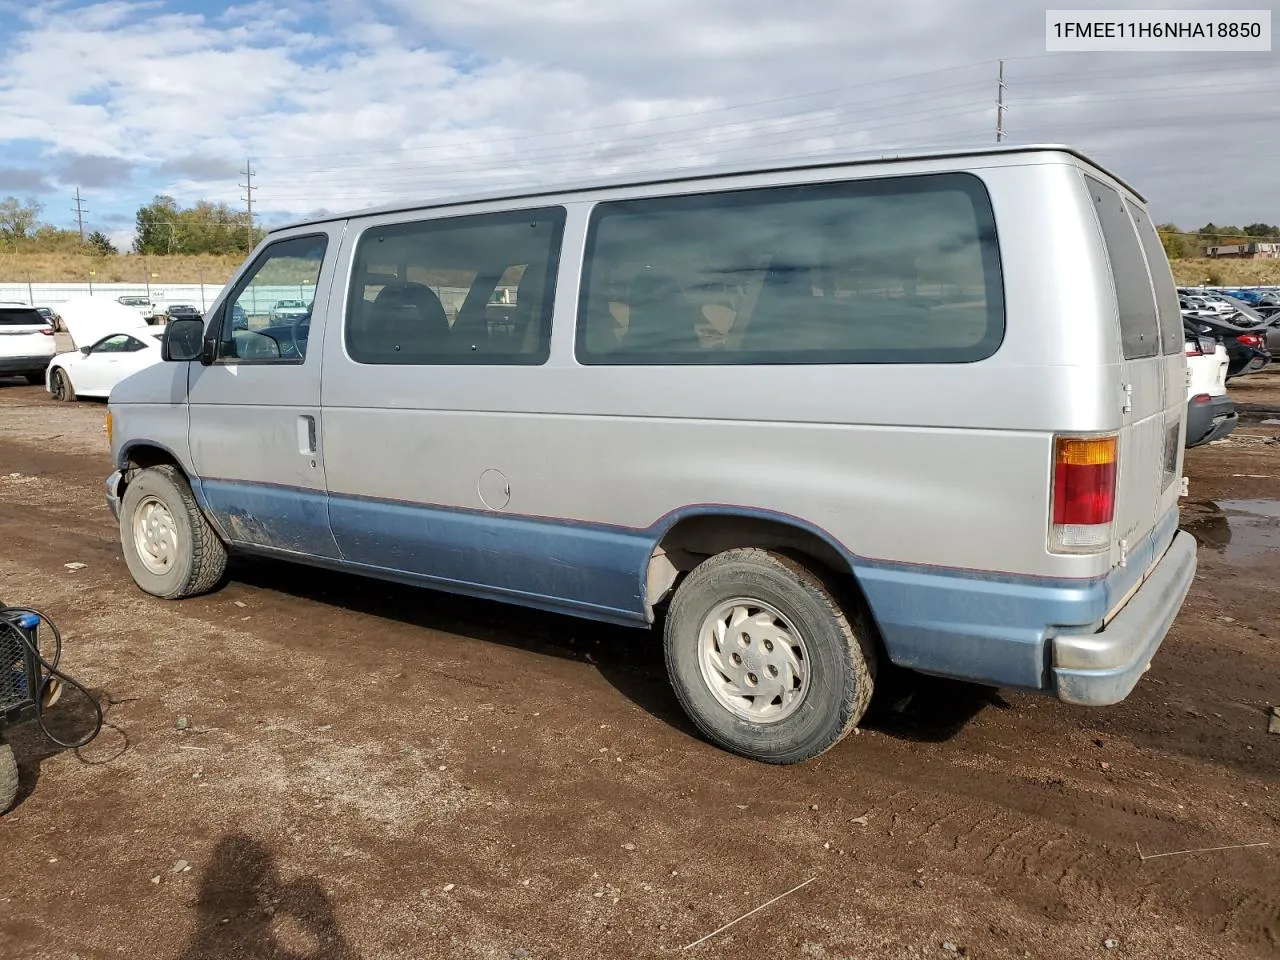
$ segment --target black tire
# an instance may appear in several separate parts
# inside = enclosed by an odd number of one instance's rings
[[[667,613],[664,634],[666,664],[677,698],[698,729],[712,742],[728,751],[757,760],[777,764],[797,763],[824,753],[847,735],[864,715],[873,691],[876,659],[870,623],[856,600],[839,603],[840,590],[809,567],[785,555],[758,548],[740,548],[723,552],[698,565],[676,590]],[[764,601],[785,617],[803,638],[809,661],[809,686],[800,704],[790,715],[771,723],[755,722],[737,715],[719,701],[702,675],[699,648],[701,627],[717,606],[736,598]]]
[[[0,739],[0,814],[7,812],[11,807],[16,799],[19,787],[19,773],[16,761],[11,745]]]
[[[182,599],[211,591],[221,580],[227,565],[227,549],[202,514],[186,479],[177,467],[166,464],[142,470],[129,481],[121,501],[119,529],[125,561],[135,582],[145,592],[166,599]],[[158,573],[148,569],[139,555],[133,527],[135,514],[141,504],[153,497],[167,509],[173,523],[176,546],[168,571]]]
[[[51,383],[53,395],[58,401],[71,402],[76,400],[76,395],[69,375],[61,368],[55,368],[51,375]]]
[[[27,383],[33,386],[45,384],[45,371],[29,371],[24,374]]]

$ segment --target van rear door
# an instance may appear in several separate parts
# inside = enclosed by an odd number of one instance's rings
[[[1175,283],[1163,246],[1146,210],[1131,199],[1126,199],[1126,207],[1138,233],[1147,265],[1159,323],[1164,397],[1164,446],[1161,481],[1156,507],[1157,527],[1170,512],[1177,510],[1185,447],[1185,427],[1188,378],[1184,343],[1185,335]],[[1155,558],[1161,556],[1167,543],[1156,543]],[[1172,540],[1173,530],[1165,531],[1168,540]]]
[[[1117,453],[1118,465],[1112,552],[1112,563],[1127,563],[1129,555],[1139,552],[1164,513],[1162,492],[1167,486],[1166,372],[1161,350],[1161,333],[1156,302],[1141,242],[1123,196],[1115,189],[1086,173],[1084,178],[1096,212],[1111,269],[1119,319],[1121,353],[1117,397],[1123,413]],[[1185,390],[1185,373],[1179,373],[1178,389]]]

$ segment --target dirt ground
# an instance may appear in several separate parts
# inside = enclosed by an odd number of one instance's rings
[[[207,597],[172,604],[143,595],[128,577],[102,493],[108,466],[100,403],[54,404],[40,389],[0,384],[0,598],[46,610],[66,634],[65,665],[100,696],[109,724],[87,749],[62,752],[26,729],[15,738],[23,770],[21,802],[0,824],[0,958],[33,958],[554,958],[707,957],[885,958],[1278,957],[1280,945],[1280,736],[1268,735],[1267,707],[1280,701],[1280,442],[1280,371],[1232,382],[1231,394],[1254,411],[1230,439],[1188,452],[1184,523],[1203,543],[1193,591],[1149,673],[1125,703],[1105,710],[1068,707],[1048,698],[904,676],[881,688],[862,732],[809,764],[780,769],[735,758],[702,742],[683,718],[664,678],[658,636],[277,564],[237,562],[228,585]],[[814,877],[813,882],[686,952],[681,948]],[[85,719],[68,694],[57,710],[64,738]]]

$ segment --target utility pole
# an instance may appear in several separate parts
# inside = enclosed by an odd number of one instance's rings
[[[83,213],[84,213],[83,200],[80,194],[80,189],[77,187],[75,198],[76,204],[76,212],[79,231],[80,242],[84,244],[85,240]]]
[[[999,62],[997,99],[996,141],[1001,142],[1004,138],[1004,115],[1005,111],[1004,98],[1004,93],[1006,86],[1004,79],[1004,61],[1002,58]]]
[[[241,198],[247,203],[249,249],[252,250],[254,244],[253,240],[254,234],[253,211],[253,192],[254,188],[252,179],[253,174],[250,160],[246,160],[246,168],[243,172],[246,179],[240,186],[245,190],[245,195]]]

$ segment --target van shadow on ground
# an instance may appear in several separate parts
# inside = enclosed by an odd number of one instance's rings
[[[681,708],[668,682],[664,661],[660,625],[648,630],[621,627],[435,591],[372,580],[355,575],[251,558],[235,558],[228,574],[235,581],[321,604],[333,605],[361,616],[385,617],[408,625],[591,664],[617,690],[648,713],[691,737],[700,736]],[[903,740],[935,742],[949,740],[987,706],[1008,707],[997,691],[988,687],[930,677],[887,666],[880,671],[876,694],[862,726]]]

